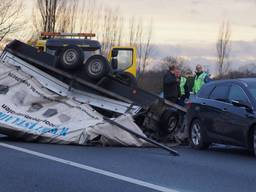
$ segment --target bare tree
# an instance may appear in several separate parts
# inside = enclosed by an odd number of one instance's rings
[[[21,13],[23,5],[22,6],[22,1],[16,0],[3,0],[1,1],[0,2],[0,41],[1,41],[9,34],[16,32],[21,26],[21,22],[19,21],[19,17]]]
[[[76,18],[78,14],[77,15],[78,7],[78,0],[71,0],[69,3],[71,4],[68,6],[70,9],[70,27],[69,31],[72,33],[75,31],[76,27]]]
[[[147,32],[148,34],[146,35],[146,39],[143,49],[144,47],[143,53],[141,54],[142,56],[138,71],[138,78],[141,82],[143,80],[143,76],[145,72],[146,67],[149,65],[150,61],[150,59],[152,51],[151,41],[152,35],[152,25]]]
[[[111,47],[116,46],[121,44],[123,28],[123,18],[119,16],[119,10],[115,9],[105,9],[103,12],[102,16],[103,20],[103,24],[100,28],[100,31],[102,31],[98,33],[102,35],[100,35],[100,40],[102,44],[102,50],[105,55],[108,53],[111,48]]]
[[[180,70],[182,75],[184,75],[188,72],[191,72],[192,74],[192,70],[191,67],[187,64],[187,60],[182,57],[177,57],[169,56],[162,59],[162,66],[164,70],[166,70],[172,65],[176,65]]]
[[[124,20],[119,11],[119,9],[109,8],[101,4],[97,4],[97,0],[90,0],[86,1],[81,1],[78,7],[77,24],[80,27],[79,32],[92,32],[97,34],[97,39],[101,42],[102,46],[102,53],[106,56],[112,46],[121,45],[123,38],[123,34]]]
[[[150,62],[150,59],[152,51],[151,38],[152,40],[152,31],[153,27],[152,22],[150,24],[146,29],[143,24],[142,19],[140,19],[136,21],[134,17],[133,16],[130,20],[129,27],[129,44],[130,46],[134,46],[137,50],[137,68],[138,80],[141,81],[143,80],[143,75],[147,66]]]
[[[104,10],[102,5],[98,5],[96,1],[97,0],[88,0],[86,1],[80,1],[80,3],[78,13],[79,13],[78,18],[78,24],[80,27],[79,31],[82,32],[93,32],[95,33],[99,31],[100,25],[102,25],[100,21],[102,20],[103,10]]]
[[[58,32],[69,32],[73,33],[76,29],[77,20],[78,10],[78,0],[70,0],[64,3],[63,3],[62,7],[59,11],[59,14],[57,18],[56,24],[56,28]]]
[[[68,2],[67,0],[36,0],[36,6],[34,10],[34,16],[33,14],[34,19],[34,22],[33,22],[35,29],[36,27],[37,32],[43,31],[50,32],[54,32],[56,29],[57,23],[60,16],[62,16],[63,10],[65,10],[67,6]]]
[[[229,22],[223,22],[220,27],[218,39],[216,44],[217,54],[217,68],[219,76],[222,76],[228,72],[230,68],[230,64],[228,60],[231,49],[231,30]]]

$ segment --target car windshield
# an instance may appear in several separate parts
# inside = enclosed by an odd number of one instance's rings
[[[255,99],[256,97],[256,86],[255,82],[249,82],[251,83],[247,83],[248,87],[248,89]]]

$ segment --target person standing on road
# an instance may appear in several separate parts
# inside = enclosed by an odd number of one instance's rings
[[[197,65],[196,68],[196,72],[195,72],[196,74],[194,79],[193,92],[195,94],[197,94],[205,83],[208,83],[210,81],[208,73],[207,73],[203,71],[203,67],[201,65]]]
[[[185,75],[181,75],[181,72],[178,70],[176,77],[179,78],[179,99],[177,103],[178,104],[182,106],[185,106],[185,100],[189,98],[190,94],[190,90],[189,92],[187,77]]]
[[[170,66],[168,72],[164,75],[163,84],[163,88],[164,98],[174,103],[176,103],[178,99],[179,95],[179,80],[175,75],[177,68],[175,65],[171,65],[173,66]]]
[[[188,89],[189,94],[192,92],[194,84],[194,79],[195,77],[192,71],[190,70],[188,70],[185,75],[185,76],[187,80],[186,85],[187,83]]]

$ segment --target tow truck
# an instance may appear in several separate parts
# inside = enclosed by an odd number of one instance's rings
[[[21,70],[29,74],[41,82],[45,87],[61,96],[70,97],[79,102],[88,104],[103,115],[109,118],[117,117],[123,114],[128,114],[132,115],[135,121],[149,138],[156,138],[160,140],[167,135],[174,137],[175,131],[177,127],[180,113],[185,113],[186,109],[163,99],[158,96],[148,92],[131,83],[131,77],[136,77],[136,49],[131,47],[113,47],[109,54],[108,59],[101,54],[101,46],[99,42],[94,40],[88,39],[88,37],[94,37],[94,34],[79,34],[84,38],[63,38],[67,36],[73,36],[70,34],[54,34],[49,33],[41,35],[46,37],[34,47],[28,44],[15,40],[8,44],[2,54],[0,60],[1,62],[11,64],[17,67]],[[130,83],[124,78],[124,76],[130,78]],[[61,35],[60,39],[55,37]]]

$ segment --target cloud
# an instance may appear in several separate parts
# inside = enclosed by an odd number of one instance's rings
[[[203,2],[199,0],[192,0],[192,4],[195,5],[201,4]]]
[[[201,13],[197,10],[195,9],[194,9],[190,9],[189,13],[191,14],[189,15],[197,15]]]
[[[165,45],[157,44],[153,46],[153,55],[152,55],[154,62],[149,66],[149,70],[156,70],[160,68],[159,65],[161,65],[161,59],[168,56],[181,57],[185,57],[188,65],[192,68],[194,68],[196,64],[200,63],[208,69],[213,75],[216,71],[216,51],[215,44],[198,44],[176,45]],[[256,41],[233,41],[230,55],[231,69],[237,69],[240,67],[245,67],[250,64],[256,64]]]

